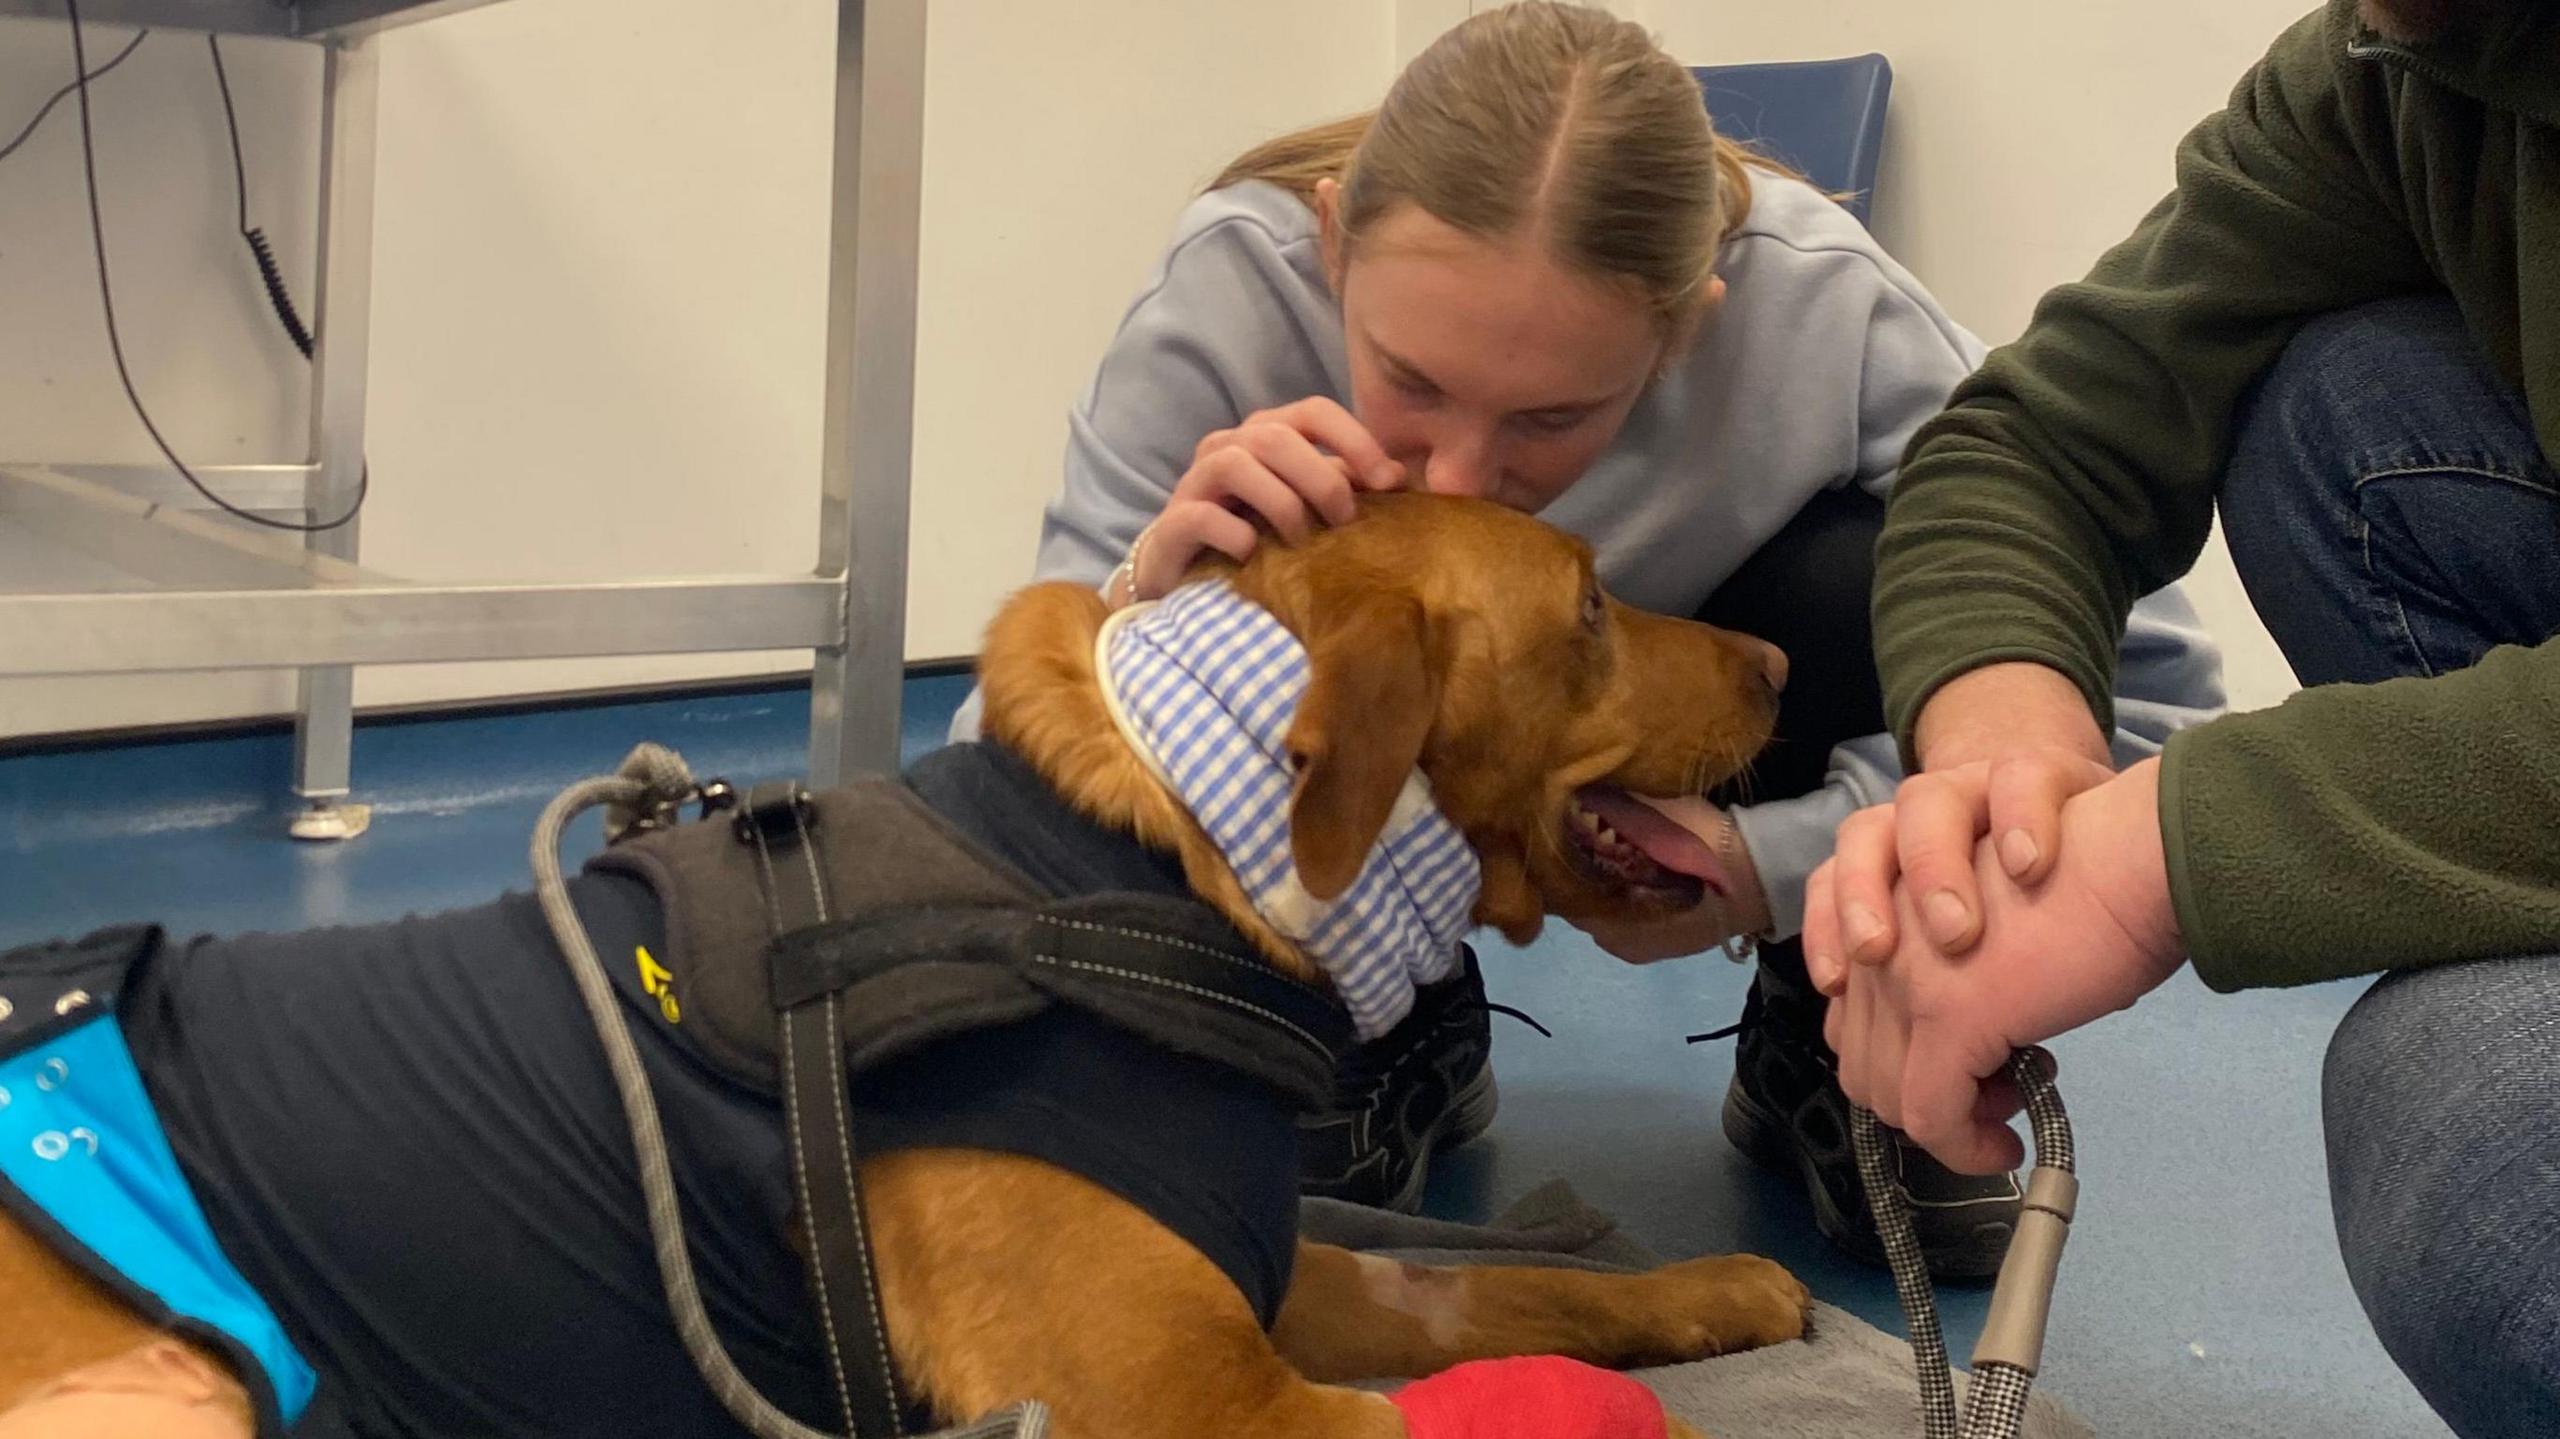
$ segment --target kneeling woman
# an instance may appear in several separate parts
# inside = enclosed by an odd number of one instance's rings
[[[1760,963],[1725,1113],[1727,1132],[1757,1158],[1805,1178],[1823,1231],[1878,1260],[1796,935],[1805,881],[1849,812],[1888,797],[1899,776],[1867,645],[1871,548],[1905,443],[1986,353],[1832,196],[1713,133],[1694,78],[1636,26],[1592,9],[1528,2],[1472,16],[1412,61],[1375,113],[1280,138],[1243,155],[1180,217],[1172,243],[1070,416],[1065,485],[1047,511],[1036,572],[1100,584],[1114,604],[1161,596],[1201,552],[1248,553],[1262,527],[1286,536],[1351,518],[1357,491],[1403,485],[1490,497],[1590,538],[1611,591],[1633,604],[1760,634],[1790,657],[1777,747],[1760,763],[1750,794],[1607,818],[1622,835],[1698,862],[1672,823],[1702,839],[1728,895],[1674,926],[1598,937],[1625,958],[1659,958],[1757,937]],[[1305,1133],[1308,1191],[1410,1208],[1432,1147],[1467,1138],[1490,1120],[1489,1043],[1480,981],[1470,969],[1357,1060],[1334,1121]],[[2221,706],[2219,663],[2184,596],[2172,588],[2135,607],[2119,670],[2115,756],[2121,766]],[[1900,1156],[1934,1269],[1944,1277],[1994,1272],[2017,1208],[2013,1181],[1952,1176],[1914,1148]]]

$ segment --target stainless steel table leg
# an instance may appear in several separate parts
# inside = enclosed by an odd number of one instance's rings
[[[308,514],[315,520],[342,515],[357,493],[365,462],[365,424],[375,190],[378,57],[372,41],[360,39],[327,44],[323,95],[317,332],[311,423],[315,470],[309,485]],[[297,839],[345,839],[361,832],[370,816],[367,807],[351,804],[352,668],[338,664],[299,671],[293,783],[300,804],[291,829]],[[352,562],[358,556],[359,520],[307,536],[308,549]]]
[[[926,0],[840,0],[824,452],[818,573],[846,584],[846,630],[842,643],[815,652],[808,774],[813,785],[827,785],[854,774],[895,772],[899,750],[912,444]]]

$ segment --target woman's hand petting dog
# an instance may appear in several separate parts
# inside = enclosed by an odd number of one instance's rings
[[[1165,507],[1133,547],[1123,592],[1105,596],[1114,605],[1159,597],[1173,589],[1204,550],[1216,550],[1240,562],[1250,555],[1260,539],[1256,521],[1294,544],[1320,525],[1340,525],[1354,518],[1358,492],[1400,489],[1405,471],[1342,405],[1325,397],[1312,397],[1250,415],[1237,426],[1209,434],[1197,446],[1190,469],[1181,477]]]
[[[1657,918],[1597,918],[1576,922],[1603,950],[1628,963],[1643,964],[1698,954],[1768,930],[1773,922],[1768,901],[1742,832],[1726,813],[1700,797],[1662,799],[1638,796],[1645,804],[1697,835],[1716,857],[1728,886],[1725,894],[1709,889],[1700,903],[1687,910]]]

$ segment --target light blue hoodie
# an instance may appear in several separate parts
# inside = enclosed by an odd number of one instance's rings
[[[1540,517],[1593,543],[1604,584],[1623,602],[1686,617],[1819,490],[1853,484],[1880,495],[1889,488],[1908,439],[1987,353],[1847,212],[1804,183],[1755,170],[1752,207],[1717,262],[1729,291],[1714,322],[1635,406],[1614,445]],[[1046,511],[1036,577],[1102,584],[1187,469],[1199,439],[1258,410],[1321,394],[1349,404],[1350,389],[1340,312],[1322,271],[1315,215],[1283,189],[1255,181],[1203,195],[1186,210],[1160,268],[1129,311],[1088,392],[1070,414],[1064,490]],[[2115,757],[2120,765],[2157,753],[2167,734],[2217,714],[2223,705],[2219,658],[2185,596],[2173,586],[2134,607],[2119,667]],[[1838,747],[1824,789],[1732,811],[1766,888],[1778,938],[1799,931],[1806,878],[1831,852],[1834,829],[1853,810],[1888,799],[1901,773],[1891,736],[1880,734]],[[979,709],[975,695],[956,720],[954,738],[974,737]]]

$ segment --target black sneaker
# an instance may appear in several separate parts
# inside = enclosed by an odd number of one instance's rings
[[[1491,1067],[1490,1012],[1475,955],[1466,949],[1461,974],[1418,991],[1413,1009],[1393,1030],[1350,1054],[1339,1077],[1332,1111],[1299,1121],[1301,1193],[1409,1213],[1419,1208],[1432,1152],[1460,1145],[1484,1133],[1494,1120],[1498,1099]]]
[[[1848,1102],[1836,1079],[1836,1060],[1821,1036],[1823,1002],[1807,981],[1798,942],[1762,945],[1759,968],[1738,1026],[1735,1074],[1723,1107],[1724,1132],[1740,1150],[1765,1167],[1798,1177],[1809,1195],[1817,1228],[1831,1243],[1880,1268],[1887,1262],[1869,1211],[1852,1144]],[[1955,1174],[1895,1133],[1889,1150],[1912,1211],[1916,1234],[1932,1276],[1940,1280],[1977,1280],[1996,1276],[2021,1210],[2022,1194],[2014,1175],[1974,1176]]]

